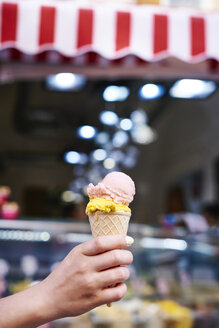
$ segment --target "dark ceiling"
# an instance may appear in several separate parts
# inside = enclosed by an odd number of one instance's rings
[[[155,121],[161,114],[169,98],[166,94],[162,99],[150,101],[144,101],[139,98],[138,91],[142,85],[149,81],[143,80],[118,80],[114,81],[110,80],[93,80],[89,79],[83,89],[79,91],[61,92],[48,90],[44,81],[19,82],[18,87],[15,115],[16,128],[22,133],[29,135],[33,135],[45,137],[63,138],[66,142],[66,147],[69,143],[74,147],[87,152],[92,145],[90,142],[77,139],[76,131],[77,127],[83,125],[91,125],[97,127],[99,131],[103,130],[103,126],[99,120],[99,113],[105,109],[115,111],[119,117],[124,118],[129,117],[132,111],[138,108],[143,108],[146,112],[148,117],[149,123],[153,125]],[[127,86],[130,90],[130,94],[126,101],[113,103],[106,103],[103,99],[102,94],[106,86],[111,84]],[[155,81],[164,84],[168,91],[168,89],[172,83],[167,81]]]
[[[1,122],[14,132],[8,133],[7,142],[1,151],[0,158],[0,166],[5,167],[13,163],[46,163],[63,160],[63,156],[66,151],[73,150],[88,154],[97,147],[93,140],[88,140],[82,139],[77,136],[77,128],[82,125],[91,125],[95,127],[100,131],[107,130],[112,135],[115,131],[101,123],[99,119],[100,112],[104,110],[111,110],[116,112],[120,118],[128,118],[133,111],[140,108],[144,110],[148,117],[148,123],[153,126],[157,120],[164,112],[170,99],[167,92],[162,98],[156,100],[150,101],[141,100],[138,95],[140,87],[149,82],[159,83],[164,85],[167,91],[173,82],[167,80],[159,81],[160,80],[153,81],[145,79],[93,79],[89,78],[84,87],[79,91],[64,92],[52,91],[48,89],[44,80],[39,80],[21,81],[1,86],[1,92],[5,93],[5,99],[10,103],[10,95],[13,89],[13,103],[12,116],[7,115],[7,122]],[[112,84],[126,86],[130,89],[130,93],[128,97],[125,101],[113,103],[105,102],[102,96],[105,87]],[[4,121],[3,112],[1,116]]]

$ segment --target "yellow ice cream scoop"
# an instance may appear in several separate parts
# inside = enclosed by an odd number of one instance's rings
[[[131,212],[131,210],[128,206],[124,205],[118,204],[112,201],[104,199],[105,198],[92,198],[87,205],[86,210],[86,214],[88,215],[96,211],[100,211],[103,212],[108,213],[112,211],[120,211]]]

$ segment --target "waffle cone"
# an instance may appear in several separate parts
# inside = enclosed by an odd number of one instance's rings
[[[127,234],[129,222],[131,214],[130,212],[120,211],[118,211],[106,213],[99,211],[95,211],[95,212],[90,214],[89,216],[89,220],[91,228],[92,234],[94,238],[99,236],[108,235],[125,235]]]
[[[121,211],[117,211],[106,213],[99,211],[94,211],[96,212],[90,214],[89,216],[89,220],[93,237],[112,235],[125,235],[127,234],[129,222],[131,214],[130,212]],[[112,303],[108,303],[107,306],[111,308]]]

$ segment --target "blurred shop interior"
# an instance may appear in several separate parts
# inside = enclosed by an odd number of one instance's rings
[[[97,184],[110,171],[121,171],[131,176],[136,185],[136,195],[131,205],[132,213],[129,233],[136,241],[133,247],[134,261],[126,299],[109,309],[104,307],[74,319],[70,318],[49,323],[48,327],[84,328],[88,327],[183,328],[219,328],[219,244],[218,240],[219,210],[219,53],[217,29],[219,18],[219,0],[173,0],[67,1],[46,1],[40,24],[39,41],[42,47],[30,49],[33,39],[37,39],[35,34],[26,37],[24,13],[31,9],[21,0],[21,4],[1,1],[0,86],[0,296],[5,296],[21,290],[44,278],[64,257],[73,246],[92,238],[85,210],[88,200],[86,189],[89,183]],[[60,3],[80,10],[79,31],[85,26],[77,50],[65,51],[65,43],[60,41],[58,31],[56,36],[58,47],[50,38],[53,28],[43,26],[43,21],[50,17],[52,8],[59,14]],[[118,14],[116,38],[118,52],[107,55],[108,47],[104,36],[94,36],[100,44],[99,53],[89,46],[89,32],[95,16],[99,17],[97,25],[107,17],[109,25],[112,12]],[[138,42],[133,41],[146,26],[133,22],[143,22],[143,10],[151,24],[151,47],[146,48],[146,54],[140,55],[135,50]],[[19,16],[21,21],[7,28],[8,21]],[[32,1],[36,9],[42,5],[36,1]],[[62,27],[61,18],[55,30]],[[33,27],[36,19],[32,11]],[[126,45],[129,36],[131,45]],[[184,26],[188,31],[185,37]]]
[[[218,104],[219,98],[217,81],[189,80],[176,78],[149,80],[141,78],[127,79],[105,79],[89,78],[71,73],[60,73],[56,75],[50,75],[44,79],[17,81],[1,85],[1,157],[1,184],[11,187],[13,200],[19,203],[21,217],[76,218],[87,219],[82,213],[75,214],[69,210],[79,204],[87,204],[86,187],[90,181],[96,185],[110,170],[121,170],[130,175],[136,183],[136,196],[133,205],[133,218],[134,222],[157,224],[159,214],[173,212],[191,212],[200,213],[205,202],[215,201],[218,197],[219,179],[219,150],[218,146],[219,130]],[[72,83],[78,77],[84,83],[75,91],[63,91],[64,87],[58,83]],[[175,97],[173,93],[182,92],[181,97],[192,89],[199,94],[189,99]],[[124,97],[123,101],[106,101],[105,99]]]

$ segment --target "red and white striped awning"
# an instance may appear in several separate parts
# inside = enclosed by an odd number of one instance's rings
[[[125,56],[132,55],[145,61],[155,61],[169,57],[174,57],[187,62],[198,62],[209,58],[219,60],[219,12],[205,12],[189,9],[166,8],[157,6],[138,5],[102,4],[81,3],[76,1],[54,1],[11,0],[7,1],[0,1],[0,60],[8,55],[8,49],[17,49],[26,59],[30,60],[38,54],[47,51],[51,54],[65,58],[81,58],[82,54],[93,53],[107,60],[114,60]]]

